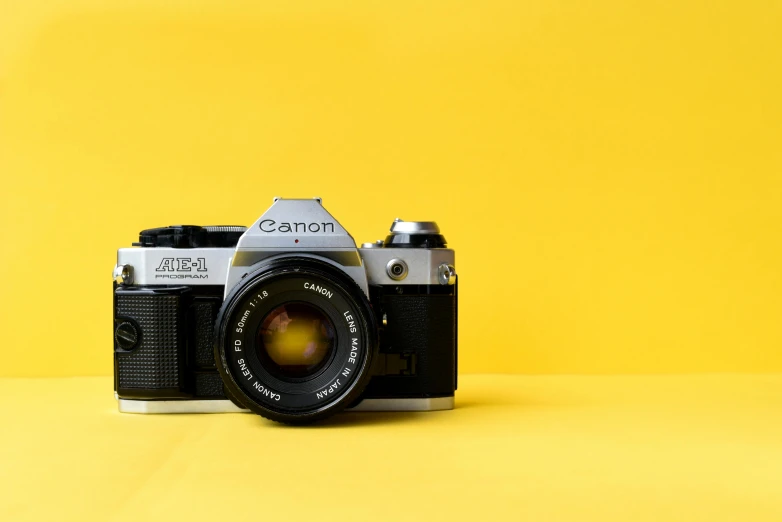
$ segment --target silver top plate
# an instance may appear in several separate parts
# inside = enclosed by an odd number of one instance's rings
[[[159,247],[132,247],[119,249],[117,255],[118,265],[131,266],[133,273],[132,284],[137,285],[224,285],[228,268],[234,251],[233,248],[194,248],[190,249]]]
[[[455,254],[453,250],[449,249],[390,248],[361,248],[360,252],[363,259],[369,284],[374,285],[431,285],[440,284],[439,268],[440,264],[455,265]],[[395,280],[390,277],[386,268],[389,262],[396,259],[404,261],[408,268],[407,274],[403,280]]]
[[[237,250],[297,248],[303,251],[322,248],[356,248],[355,241],[336,219],[323,207],[320,199],[293,199],[275,198],[273,205],[250,227],[239,240]]]

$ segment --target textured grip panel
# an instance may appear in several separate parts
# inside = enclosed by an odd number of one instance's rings
[[[213,346],[213,338],[214,326],[217,310],[219,307],[219,301],[197,301],[192,304],[191,309],[192,319],[191,323],[192,335],[193,335],[192,342],[196,366],[204,368],[214,368],[215,364]]]
[[[415,375],[390,375],[373,377],[364,397],[424,397],[453,395],[456,385],[456,296],[436,294],[398,295],[388,293],[379,299],[381,311],[386,314],[387,324],[381,336],[381,352],[392,354],[413,354],[415,362]]]
[[[204,398],[206,397],[215,398],[225,398],[222,379],[220,375],[217,371],[212,372],[197,372],[195,375],[195,396]]]
[[[116,315],[132,318],[140,327],[141,334],[138,345],[131,353],[117,350],[118,380],[119,388],[163,389],[181,389],[182,353],[182,324],[180,312],[180,295],[137,295],[117,294],[116,299]]]

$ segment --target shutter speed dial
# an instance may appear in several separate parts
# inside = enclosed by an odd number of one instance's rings
[[[393,222],[389,233],[384,242],[384,247],[401,248],[446,248],[447,245],[444,237],[440,232],[438,225],[434,222],[426,221],[404,221],[398,218]]]

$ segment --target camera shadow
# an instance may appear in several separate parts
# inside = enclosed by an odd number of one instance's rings
[[[430,412],[423,411],[419,412],[342,412],[304,427],[311,429],[329,429],[338,428],[361,427],[380,425],[387,425],[431,422],[433,420],[432,416],[438,412]],[[273,422],[270,422],[271,425],[281,428],[300,428],[301,426],[290,425]]]

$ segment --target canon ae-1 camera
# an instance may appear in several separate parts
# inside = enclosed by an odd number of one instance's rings
[[[394,221],[386,239],[357,247],[352,237],[323,207],[320,199],[275,199],[273,205],[249,228],[230,226],[174,226],[144,230],[132,248],[120,248],[114,274],[114,385],[121,412],[142,413],[251,411],[281,423],[307,423],[346,409],[375,411],[427,411],[453,408],[457,379],[457,282],[453,256],[435,222]]]

